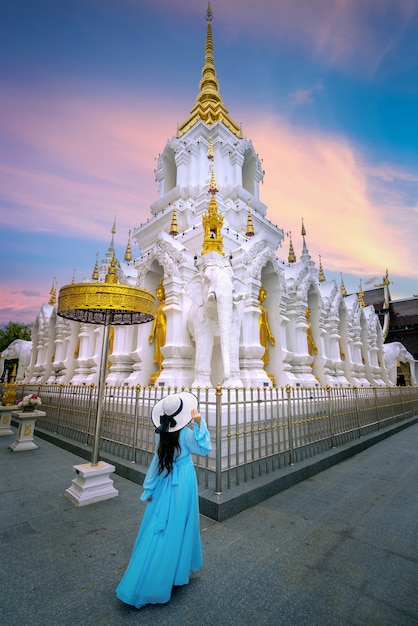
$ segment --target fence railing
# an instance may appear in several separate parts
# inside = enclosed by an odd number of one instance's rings
[[[418,414],[418,387],[356,388],[293,388],[288,386],[244,389],[191,389],[198,397],[201,413],[206,419],[211,435],[213,451],[208,457],[194,458],[200,487],[219,493],[262,475],[296,463]],[[181,389],[158,387],[107,387],[105,388],[100,441],[101,452],[147,467],[155,450],[155,433],[150,418],[151,408],[162,396]],[[42,399],[42,410],[46,412],[46,417],[37,419],[37,428],[68,438],[86,446],[93,446],[98,390],[96,386],[16,385],[17,399],[29,393],[37,393]],[[4,385],[0,386],[0,393],[4,393]]]

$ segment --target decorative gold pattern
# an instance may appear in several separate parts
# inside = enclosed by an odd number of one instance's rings
[[[107,282],[105,283],[79,283],[67,285],[61,288],[59,293],[57,314],[62,317],[86,323],[105,324],[108,310],[111,314],[111,324],[115,325],[147,322],[153,320],[154,302],[154,296],[147,291],[137,287]]]

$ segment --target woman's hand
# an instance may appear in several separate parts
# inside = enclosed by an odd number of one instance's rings
[[[191,414],[192,418],[197,424],[200,428],[201,417],[200,414],[197,409],[192,409]]]

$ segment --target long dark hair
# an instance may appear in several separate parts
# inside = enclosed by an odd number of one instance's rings
[[[160,433],[160,439],[157,451],[159,459],[159,472],[160,474],[165,470],[167,470],[167,476],[172,471],[174,455],[177,450],[181,451],[179,440],[180,430],[173,432]]]

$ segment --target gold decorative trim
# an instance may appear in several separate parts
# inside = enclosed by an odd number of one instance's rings
[[[155,298],[150,292],[135,286],[106,283],[76,283],[63,286],[60,290],[58,300],[57,314],[65,318],[85,323],[102,324],[107,324],[108,313],[111,317],[110,321],[112,325],[145,323],[152,320],[154,316],[154,306]]]

